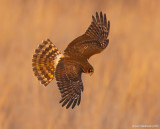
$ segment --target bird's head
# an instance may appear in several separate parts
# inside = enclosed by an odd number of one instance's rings
[[[89,68],[87,72],[88,75],[89,73],[90,77],[94,72],[93,66],[92,68]]]
[[[92,66],[88,63],[89,64],[84,65],[83,70],[83,72],[90,75],[91,76],[94,72],[94,70]]]

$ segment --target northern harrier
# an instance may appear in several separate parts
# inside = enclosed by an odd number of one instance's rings
[[[60,103],[62,103],[62,107],[66,105],[66,108],[72,107],[72,109],[74,108],[76,104],[79,105],[81,100],[81,91],[83,91],[83,85],[82,81],[81,76],[82,73],[93,74],[94,70],[90,63],[89,64],[88,59],[93,55],[99,53],[104,50],[107,46],[109,42],[109,39],[107,38],[109,34],[110,27],[110,23],[106,18],[106,14],[103,15],[101,11],[100,13],[100,17],[96,11],[96,17],[92,16],[92,21],[89,27],[84,34],[80,36],[71,42],[64,51],[63,55],[50,40],[43,41],[35,51],[35,54],[33,55],[32,64],[34,73],[38,78],[41,82],[42,85],[43,83],[46,87],[55,77],[61,94],[61,98]]]

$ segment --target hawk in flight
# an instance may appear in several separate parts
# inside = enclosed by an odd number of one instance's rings
[[[47,40],[42,42],[35,51],[35,54],[33,55],[32,64],[34,73],[37,77],[40,82],[46,86],[55,78],[57,82],[57,84],[61,94],[61,98],[60,103],[62,103],[62,107],[66,105],[66,108],[72,107],[72,109],[74,108],[76,104],[79,105],[81,101],[81,91],[83,91],[83,83],[81,77],[82,73],[93,74],[94,70],[92,66],[88,61],[89,58],[93,55],[102,52],[107,46],[109,42],[108,35],[109,35],[110,27],[110,21],[107,21],[106,14],[103,15],[101,11],[99,15],[96,11],[96,17],[92,16],[92,21],[89,27],[84,34],[80,36],[71,42],[64,51],[64,53],[61,53],[52,42],[48,39]]]

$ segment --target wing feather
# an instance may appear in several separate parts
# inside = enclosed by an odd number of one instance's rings
[[[75,58],[84,58],[88,59],[89,58],[93,55],[99,53],[104,50],[107,46],[109,42],[108,35],[109,35],[110,27],[110,21],[107,21],[106,14],[103,15],[102,11],[101,13],[100,11],[100,16],[97,11],[96,13],[96,17],[92,16],[92,20],[91,24],[84,34],[81,36],[72,41],[65,50],[64,53],[69,56]]]
[[[80,104],[81,96],[81,91],[83,91],[83,84],[81,78],[82,69],[81,69],[80,65],[73,60],[69,60],[65,58],[62,58],[59,62],[56,68],[56,70],[55,75],[56,79],[61,95],[62,99],[61,97],[60,104],[61,102],[63,107],[64,106],[66,105],[66,108],[69,108],[72,104],[72,108],[74,108],[76,104],[78,105]]]

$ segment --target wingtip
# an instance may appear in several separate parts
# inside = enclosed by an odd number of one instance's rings
[[[101,10],[100,12],[100,16],[103,16],[103,14]]]
[[[107,29],[109,32],[110,28],[110,21],[108,19],[108,24]]]
[[[74,108],[77,102],[77,99],[75,99],[72,105],[72,110]]]
[[[100,21],[102,25],[103,23],[103,15],[101,11],[100,13]]]
[[[96,19],[98,23],[100,22],[99,15],[97,11],[96,13]]]
[[[77,105],[79,106],[79,105],[81,101],[81,97],[80,95],[78,101]]]
[[[63,108],[67,103],[68,103],[69,99],[65,99],[65,100],[62,105]]]
[[[110,24],[110,20],[108,20],[109,26]]]
[[[94,16],[92,14],[92,18],[93,22],[96,22],[96,20]]]
[[[104,14],[104,24],[106,28],[107,26],[107,20],[105,12]]]
[[[67,110],[71,105],[73,101],[73,99],[71,99],[68,103],[66,107]]]

